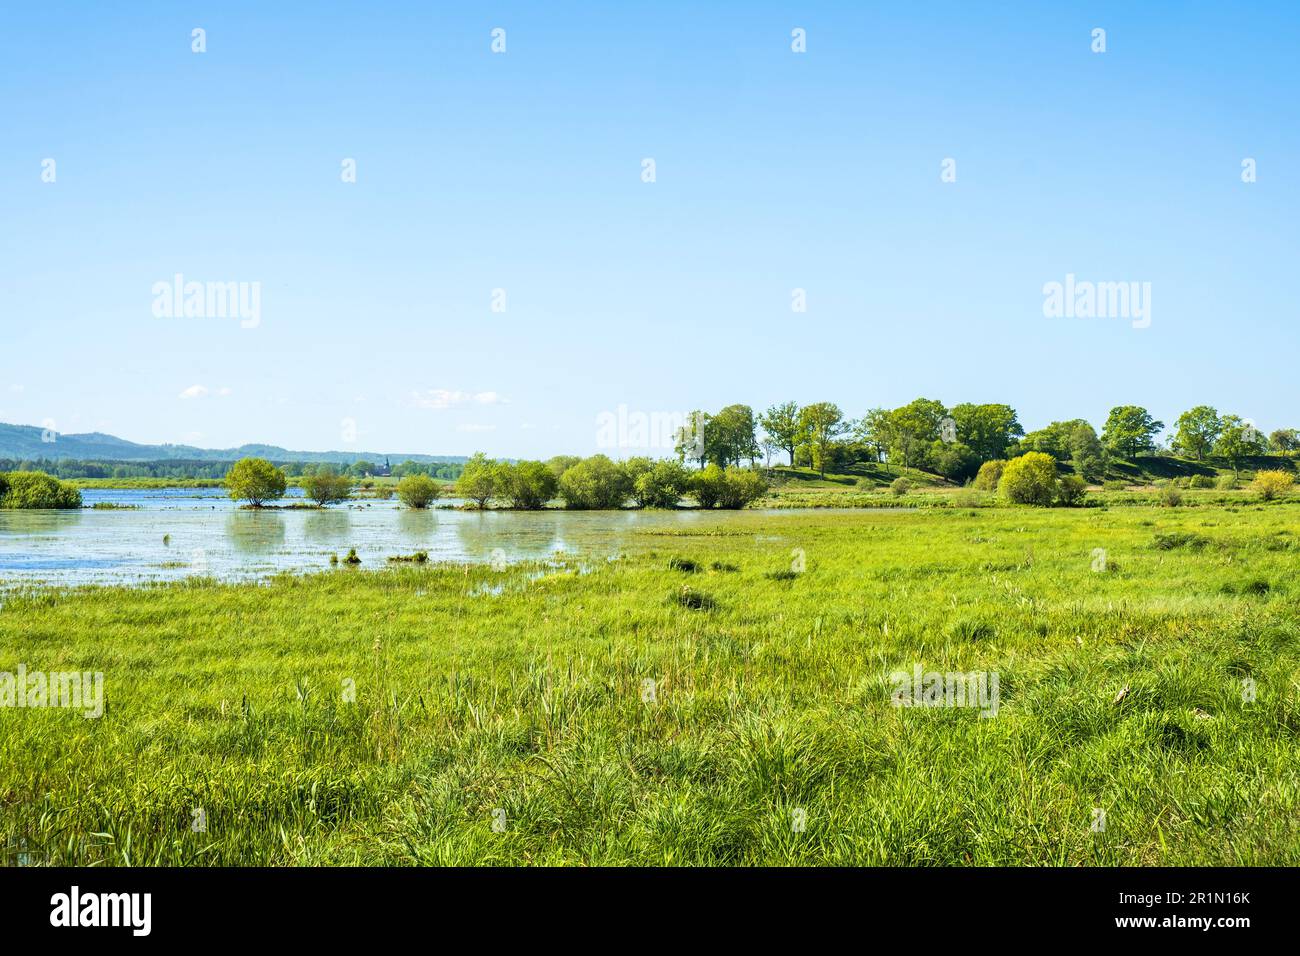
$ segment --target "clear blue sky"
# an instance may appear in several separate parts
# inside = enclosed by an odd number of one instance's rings
[[[917,397],[1012,403],[1027,428],[1081,415],[1100,425],[1111,404],[1142,403],[1167,422],[1199,402],[1251,417],[1263,428],[1298,426],[1295,293],[1300,185],[1300,5],[1293,3],[750,3],[47,3],[4,6],[0,26],[0,420],[216,447],[261,440],[296,448],[540,456],[596,450],[596,415],[623,406],[647,412],[832,399],[850,416]],[[1151,328],[1135,329],[1124,319],[1045,319],[1042,286],[1070,273],[1087,280],[1151,282]],[[179,272],[189,280],[262,282],[261,325],[244,330],[236,319],[156,319],[151,288]],[[792,28],[807,30],[807,54],[790,52]],[[207,53],[191,53],[192,28],[207,30]],[[1090,51],[1092,28],[1107,30],[1107,53]],[[790,311],[795,287],[807,289],[808,313]],[[1257,160],[1258,182],[1240,181],[1244,157]],[[507,53],[490,52],[494,27],[506,29]],[[343,159],[357,160],[357,183],[340,181]],[[957,182],[940,182],[940,163],[955,158]],[[506,289],[507,311],[490,310],[492,289]],[[657,182],[640,181],[645,157],[657,161]],[[56,160],[57,182],[41,182],[43,159]],[[341,441],[342,419],[356,420],[356,442]]]

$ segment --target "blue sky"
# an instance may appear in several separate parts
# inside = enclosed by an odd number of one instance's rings
[[[1185,407],[1206,402],[1271,428],[1297,425],[1294,316],[1300,186],[1300,8],[1294,4],[1124,3],[484,3],[50,3],[0,11],[0,420],[218,448],[255,440],[301,448],[540,456],[598,451],[597,415],[833,400],[850,416],[917,397],[1012,403],[1028,428],[1075,416],[1101,423],[1112,404],[1141,403],[1169,424]],[[1152,322],[1044,317],[1043,285],[1070,274],[1082,280],[1150,282]],[[193,282],[261,282],[261,319],[155,317],[153,286],[180,273]],[[790,51],[793,28],[807,30],[807,53]],[[191,52],[193,28],[206,30],[207,53]],[[1245,157],[1256,159],[1258,182],[1241,181]],[[794,288],[806,289],[807,313],[791,311]],[[1095,27],[1106,29],[1106,53],[1091,52]],[[496,27],[506,30],[506,54],[490,50]],[[944,159],[956,160],[956,182],[940,182]],[[340,179],[345,158],[356,159],[357,182]],[[655,159],[656,182],[642,182],[642,159]],[[57,181],[42,182],[42,160],[53,158]],[[491,310],[493,289],[505,289],[506,311]]]

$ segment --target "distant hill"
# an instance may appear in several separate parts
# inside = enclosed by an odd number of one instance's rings
[[[424,463],[464,463],[465,456],[436,456],[411,453],[331,451],[319,452],[295,451],[264,444],[249,444],[229,449],[204,449],[192,446],[168,444],[156,445],[140,444],[103,433],[66,434],[49,432],[39,427],[0,423],[0,459],[25,460],[73,460],[108,462],[133,462],[174,460],[226,462],[249,456],[261,457],[276,462],[324,462],[349,465],[360,460],[382,463],[387,458],[394,464],[408,460]]]

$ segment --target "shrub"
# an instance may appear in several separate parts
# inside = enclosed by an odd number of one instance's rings
[[[867,476],[862,476],[857,479],[855,483],[856,488],[863,491],[870,491],[874,489],[876,482]]]
[[[456,493],[474,504],[480,510],[484,509],[492,498],[500,493],[501,470],[496,461],[489,459],[481,452],[476,452],[466,463],[455,485]]]
[[[583,460],[565,471],[559,481],[559,494],[569,509],[616,509],[621,507],[629,494],[628,479],[625,471],[606,456],[599,454]]]
[[[260,507],[267,501],[283,497],[287,487],[287,478],[281,470],[265,459],[257,458],[245,458],[236,462],[226,475],[225,484],[232,499],[247,501],[252,507]]]
[[[539,510],[555,495],[559,482],[552,470],[540,461],[522,461],[512,464],[501,464],[499,476],[502,494],[510,499],[513,508],[525,510]]]
[[[982,463],[972,485],[974,489],[985,491],[996,491],[1006,464],[1006,460],[996,459]]]
[[[397,484],[397,494],[402,503],[413,509],[425,509],[441,495],[441,486],[428,475],[416,473],[405,476]]]
[[[1106,480],[1103,484],[1103,488],[1108,491],[1123,491],[1127,489],[1128,483],[1121,479]]]
[[[735,467],[722,468],[716,464],[711,464],[691,477],[690,488],[701,508],[716,507],[733,510],[742,509],[768,492],[768,483],[757,470]]]
[[[1211,476],[1198,474],[1191,477],[1187,487],[1194,489],[1209,489],[1214,487],[1214,480]]]
[[[907,478],[903,476],[899,476],[892,481],[890,485],[890,492],[896,496],[903,496],[913,487],[913,483]]]
[[[353,484],[348,476],[336,474],[332,468],[322,468],[302,480],[302,486],[307,497],[322,506],[349,498]]]
[[[1015,503],[1045,506],[1051,504],[1056,494],[1057,484],[1055,460],[1049,455],[1041,452],[1029,452],[1008,462],[1005,467],[998,486],[1000,495]]]
[[[23,471],[0,475],[0,509],[72,509],[82,507],[81,492],[74,486],[42,472],[30,472]]]
[[[1250,487],[1254,491],[1258,493],[1263,500],[1268,501],[1284,496],[1289,493],[1294,483],[1294,476],[1289,472],[1278,470],[1262,470],[1257,473]]]
[[[1162,488],[1160,496],[1162,505],[1168,507],[1177,507],[1181,506],[1183,499],[1182,493],[1174,484],[1168,484]]]
[[[711,464],[691,475],[689,489],[696,499],[699,506],[706,509],[714,507],[722,497],[722,491],[725,478],[725,473],[721,467],[716,464]]]
[[[1219,490],[1234,490],[1237,486],[1237,480],[1235,476],[1231,475],[1223,475],[1216,481],[1216,488]]]
[[[1064,506],[1076,506],[1083,501],[1087,491],[1087,482],[1081,477],[1074,474],[1069,474],[1061,477],[1058,483],[1057,493],[1059,503]]]
[[[736,510],[742,509],[766,494],[768,487],[767,482],[759,472],[753,469],[734,467],[729,467],[725,470],[722,488],[722,495],[718,502],[718,506],[725,509]]]
[[[649,508],[674,508],[690,486],[690,473],[679,462],[666,460],[652,463],[647,469],[641,471],[632,478],[632,496],[639,506]],[[630,478],[633,471],[629,470]]]

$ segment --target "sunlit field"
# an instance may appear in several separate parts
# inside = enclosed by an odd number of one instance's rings
[[[422,864],[843,864],[898,865],[1300,864],[1300,584],[1300,505],[1239,503],[1046,509],[958,507],[757,515],[637,535],[618,557],[575,554],[508,568],[421,565],[365,566],[239,586],[211,583],[8,594],[0,610],[0,670],[103,671],[107,713],[95,720],[69,710],[0,708],[0,833],[7,863],[189,865]],[[901,706],[891,696],[891,672],[923,670],[997,674],[998,708]]]

